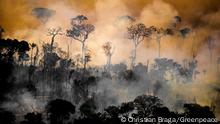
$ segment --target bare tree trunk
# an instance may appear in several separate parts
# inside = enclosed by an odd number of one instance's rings
[[[157,38],[158,46],[158,56],[160,59],[161,54],[160,56],[161,47],[160,38]]]
[[[56,35],[53,35],[51,41],[51,52],[52,54],[54,41]]]
[[[86,67],[86,63],[85,61],[83,68],[83,69],[85,73]]]
[[[106,67],[106,69],[108,69],[109,57],[110,56],[107,56]]]
[[[133,61],[135,67],[136,57],[137,45],[135,45],[134,54],[134,63]]]
[[[109,55],[107,56],[107,60],[106,67],[107,71],[110,71],[111,61],[111,55]]]
[[[71,57],[70,56],[69,48],[69,44],[68,43],[67,50],[67,58]]]
[[[149,66],[149,60],[147,60],[147,72],[148,74]]]
[[[31,49],[31,64],[32,66],[33,54],[33,46]]]
[[[105,66],[106,71],[108,71],[109,59],[109,55],[107,55],[106,68]]]
[[[85,63],[85,42],[82,42],[82,49],[81,47],[82,53],[82,62],[84,66]]]
[[[137,44],[135,44],[134,49],[132,55],[131,62],[132,60],[131,65],[131,69],[133,69],[135,65],[136,57]]]
[[[108,64],[109,71],[110,71],[111,65],[111,58],[112,54],[111,56],[110,54]]]
[[[35,66],[36,64],[37,58],[39,51],[39,49],[37,45],[36,47],[36,53],[35,53],[33,65]]]
[[[83,69],[83,73],[84,73],[86,69],[86,65],[85,54],[86,50],[85,52],[85,41],[83,41],[82,44],[82,57]]]
[[[73,54],[71,53],[70,52],[69,46],[70,48],[72,45],[72,41],[73,39],[71,37],[70,43],[68,45],[68,58]]]
[[[160,40],[159,43],[159,59],[161,55],[160,56],[161,47]]]

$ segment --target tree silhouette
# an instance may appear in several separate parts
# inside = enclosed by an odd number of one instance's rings
[[[85,23],[87,22],[85,21],[89,19],[85,16],[83,15],[79,15],[76,17],[71,19],[71,29],[68,29],[66,32],[67,37],[70,37],[80,42],[81,42],[82,46],[81,50],[82,52],[82,62],[84,66],[85,62],[85,53],[86,55],[85,47],[85,43],[88,38],[89,34],[94,31],[95,27],[93,25]]]
[[[131,17],[133,16],[126,15],[122,15],[124,16],[121,16],[117,18],[116,19],[114,23],[114,25],[118,27],[122,27],[127,28],[127,26],[131,25],[134,21],[135,23],[135,18]]]
[[[25,52],[29,50],[29,49],[26,44],[26,43],[29,44],[25,41],[22,42],[22,43],[17,40],[7,39],[0,39],[0,74],[0,103],[2,103],[5,99],[6,98],[6,94],[10,92],[13,89],[14,85],[14,80],[9,80],[12,76],[11,77],[13,70],[14,66],[16,62],[15,63],[15,59],[14,55],[18,54],[18,52],[24,53]]]
[[[19,62],[20,60],[23,64],[23,61],[28,61],[29,60],[29,56],[26,51],[29,51],[30,49],[28,42],[24,41],[20,41],[17,47],[18,48],[18,52]]]
[[[182,21],[181,17],[179,16],[174,16],[173,20],[174,18],[174,20],[172,24],[172,27],[167,29],[166,32],[167,30],[167,34],[172,35],[174,35],[176,33],[183,37],[184,39],[191,31],[191,29],[186,27],[182,28],[181,29],[180,25]]]
[[[5,39],[1,39],[0,44],[0,59],[5,61],[6,62],[12,63],[16,62],[13,60],[15,60],[14,55],[17,54],[18,54],[19,59],[22,60],[23,56],[28,54],[26,52],[30,50],[29,45],[27,41],[18,41],[16,38],[15,40],[9,39],[3,40]]]
[[[34,43],[32,43],[30,44],[31,48],[31,65],[33,65],[33,50],[37,45]]]
[[[137,107],[138,115],[140,117],[149,117],[153,114],[153,110],[154,112],[155,108],[162,107],[162,101],[158,98],[154,96],[142,95],[137,97],[136,97],[134,101],[135,107]]]
[[[34,47],[36,48],[36,50],[33,60],[33,65],[36,66],[36,63],[38,59],[39,55],[39,50],[38,46]]]
[[[58,53],[52,52],[51,51],[51,44],[47,44],[47,43],[43,45],[43,54],[44,52],[43,59],[44,69],[49,70],[47,69],[51,69],[56,66],[56,64],[60,58],[57,54]]]
[[[48,117],[48,118],[51,124],[63,124],[65,120],[71,119],[70,118],[70,114],[74,114],[75,112],[75,106],[71,103],[65,100],[59,99],[55,99],[57,100],[53,100],[49,102],[46,106],[46,109],[45,107]]]
[[[150,29],[152,33],[152,37],[155,36],[154,40],[155,38],[158,44],[158,56],[160,59],[161,53],[161,38],[166,35],[167,31],[162,28],[158,28],[154,26],[151,26]]]
[[[104,108],[105,114],[104,112],[105,116],[104,114],[105,117],[104,117],[107,123],[114,124],[115,123],[120,124],[121,120],[120,122],[119,116],[120,112],[120,108],[116,106],[111,106],[107,107],[105,110]]]
[[[187,117],[195,117],[193,118],[197,117],[198,119],[198,117],[203,118],[215,118],[215,116],[213,112],[211,111],[210,107],[206,106],[201,106],[197,104],[184,104],[184,112],[185,110],[184,115]]]
[[[114,48],[113,50],[111,42],[106,42],[102,47],[104,51],[104,52],[107,57],[106,70],[109,71],[110,70],[111,62],[111,58],[114,51]]]
[[[149,37],[151,33],[149,29],[145,27],[147,26],[143,25],[145,24],[140,23],[133,25],[132,24],[129,28],[128,26],[127,32],[128,30],[128,39],[132,40],[133,44],[134,44],[134,48],[132,52],[131,61],[131,67],[132,69],[135,65],[136,57],[136,53],[138,45],[143,41],[145,37]]]
[[[86,49],[85,48],[86,51],[85,56],[85,60],[83,61],[85,61],[83,65],[83,68],[84,72],[85,72],[88,62],[92,61],[91,60],[91,51]]]
[[[80,63],[81,59],[80,54],[78,54],[74,56],[74,60],[76,69],[78,69],[80,67]]]
[[[31,78],[32,79],[34,72],[36,68],[35,66],[36,62],[35,61],[36,61],[34,56],[34,64],[33,63],[33,52],[34,48],[37,48],[36,53],[37,55],[38,49],[37,44],[33,43],[30,44],[31,48],[31,61],[29,71],[29,82]]]
[[[112,72],[116,75],[118,79],[123,79],[124,77],[124,73],[127,69],[127,65],[123,63],[118,63],[120,64],[116,64],[112,65]]]
[[[51,49],[51,54],[53,50],[53,46],[55,39],[55,37],[58,35],[62,35],[62,31],[60,30],[63,30],[59,27],[57,28],[52,28],[48,29],[48,36],[51,36],[51,41],[50,45]]]
[[[40,113],[28,113],[24,116],[25,120],[21,122],[19,123],[21,124],[47,124],[43,122],[42,114]]]
[[[0,39],[4,38],[3,37],[4,30],[0,25]]]
[[[134,102],[128,102],[126,103],[122,103],[120,107],[119,113],[120,113],[126,116],[129,116],[128,113],[134,110],[135,107]]]
[[[192,31],[191,30],[190,28],[183,28],[179,30],[180,33],[183,38],[185,38],[187,35],[188,34]]]
[[[179,16],[174,16],[174,21],[172,25],[175,29],[182,21],[181,17]]]
[[[208,50],[209,50],[210,62],[212,62],[213,54],[214,45],[214,41],[212,37],[211,36],[207,36],[209,37],[205,37],[207,38],[205,39],[207,44]]]
[[[80,106],[79,110],[80,109],[81,114],[89,118],[92,118],[95,113],[95,111],[97,108],[94,98],[92,98],[87,100]]]
[[[3,124],[15,124],[15,119],[16,119],[14,114],[11,112],[5,110],[1,108],[0,109],[0,123]]]

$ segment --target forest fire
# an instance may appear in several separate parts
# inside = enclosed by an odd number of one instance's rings
[[[220,15],[220,0],[199,0],[191,1],[177,0],[173,1],[167,0],[120,0],[116,1],[108,0],[53,0],[22,0],[18,1],[10,0],[0,0],[0,7],[0,123],[19,124],[42,124],[105,123],[109,124],[116,123],[125,123],[121,120],[129,120],[129,118],[155,118],[154,123],[158,123],[156,118],[166,118],[168,123],[182,119],[185,123],[193,120],[200,124],[203,120],[215,121],[220,119],[220,54],[220,29],[219,19]],[[202,118],[197,120],[193,118]]]

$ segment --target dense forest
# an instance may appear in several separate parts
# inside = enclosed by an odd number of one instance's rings
[[[95,66],[89,63],[96,61],[92,50],[90,50],[88,44],[91,35],[97,35],[96,30],[96,24],[91,23],[90,18],[81,14],[72,17],[69,22],[62,22],[70,24],[68,28],[60,26],[48,28],[44,34],[50,40],[44,41],[40,44],[35,41],[30,41],[6,36],[7,30],[4,29],[4,24],[0,28],[0,124],[93,124],[150,123],[155,124],[162,123],[219,123],[220,103],[220,56],[216,56],[215,49],[217,49],[216,40],[215,36],[209,35],[202,39],[208,52],[206,56],[210,64],[201,71],[198,56],[199,52],[196,42],[190,50],[190,57],[182,59],[182,62],[173,58],[163,57],[167,51],[163,51],[163,39],[167,37],[174,37],[183,41],[190,37],[195,36],[196,32],[193,26],[184,25],[184,20],[179,16],[173,16],[169,26],[163,27],[152,25],[149,26],[137,20],[133,16],[127,15],[123,15],[115,19],[114,25],[119,26],[121,22],[125,28],[117,28],[118,32],[123,32],[124,38],[128,43],[123,45],[131,44],[130,52],[126,62],[116,63],[112,61],[119,50],[124,51],[107,38],[100,48],[102,50],[104,65]],[[40,23],[45,24],[56,12],[47,8],[40,7],[32,9],[31,13]],[[152,47],[151,41],[156,44],[156,55],[153,60],[148,59],[146,62],[139,62],[137,58],[147,58],[143,54],[139,54],[139,48],[147,44],[147,48]],[[200,101],[195,94],[190,94],[187,89],[191,89],[193,85],[207,87],[206,95],[211,97],[208,100],[202,95],[204,88],[199,89],[201,92]],[[81,48],[78,54],[73,53],[71,49],[75,49],[74,44],[67,44],[67,49],[63,49],[57,42],[65,38],[79,44]],[[216,82],[211,81],[210,75],[217,77]],[[201,81],[201,77],[205,84],[195,84]],[[201,98],[207,103],[201,102]],[[180,50],[177,52],[185,52]]]

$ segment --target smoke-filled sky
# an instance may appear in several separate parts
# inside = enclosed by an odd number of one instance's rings
[[[215,94],[209,86],[208,88],[206,84],[219,82],[219,78],[216,73],[217,58],[219,58],[220,46],[219,39],[220,41],[220,0],[0,0],[0,25],[5,29],[4,38],[16,38],[22,40],[26,40],[31,43],[36,43],[41,47],[46,42],[50,42],[51,37],[47,36],[47,29],[52,28],[61,27],[64,34],[69,27],[70,29],[70,19],[82,14],[88,17],[88,23],[95,25],[95,31],[90,34],[86,42],[86,46],[91,50],[92,54],[90,65],[104,65],[106,62],[105,55],[102,46],[105,42],[110,41],[114,45],[115,49],[112,59],[113,63],[117,63],[124,62],[129,65],[131,52],[133,48],[133,43],[126,36],[126,30],[127,21],[119,18],[122,16],[127,15],[134,17],[136,21],[135,23],[144,23],[147,27],[154,26],[168,28],[174,23],[174,17],[179,15],[182,19],[182,23],[178,25],[179,29],[187,27],[191,29],[191,32],[184,38],[178,35],[168,36],[161,37],[161,56],[173,59],[182,64],[183,59],[192,59],[192,52],[193,50],[198,62],[198,69],[201,73],[205,70],[214,70],[207,73],[205,78],[203,74],[193,85],[177,84],[172,85],[176,92],[197,97],[200,103],[208,105],[211,101],[209,97],[213,97]],[[150,63],[153,63],[153,59],[157,57],[158,53],[158,46],[155,40],[146,39],[138,46],[137,55],[137,61],[146,64],[148,59]],[[56,37],[55,41],[61,49],[67,52],[68,44],[70,47],[70,52],[72,57],[81,52],[81,43],[72,39],[64,35]],[[52,14],[44,13],[42,18],[33,14],[33,9],[38,7],[46,8],[52,11]],[[213,59],[211,62],[208,46],[205,39],[209,36],[212,37],[214,45],[213,50]],[[43,13],[37,13],[41,15]],[[212,69],[209,65],[213,67]],[[181,92],[179,89],[181,87]]]
[[[220,21],[219,23],[220,13],[220,0],[154,0],[96,0],[18,0],[0,0],[0,24],[5,30],[4,38],[15,38],[27,40],[29,42],[34,42],[41,46],[43,42],[50,42],[50,38],[47,34],[47,29],[50,28],[61,27],[65,34],[66,29],[70,28],[70,19],[80,14],[83,14],[89,18],[88,22],[95,26],[95,31],[91,33],[87,42],[87,46],[92,52],[92,60],[89,65],[101,65],[105,64],[104,56],[105,58],[104,52],[101,47],[105,42],[109,41],[113,43],[115,50],[113,57],[112,56],[113,63],[126,62],[128,65],[130,61],[129,59],[133,45],[126,37],[126,29],[124,25],[125,21],[123,20],[118,20],[119,17],[126,15],[132,16],[136,19],[136,23],[140,22],[145,24],[148,27],[153,25],[159,27],[168,28],[174,21],[174,16],[180,16],[182,19],[182,23],[178,26],[181,28],[187,27],[192,29],[193,32],[186,38],[182,38],[178,36],[167,36],[162,38],[161,45],[161,51],[162,57],[166,57],[175,59],[180,62],[184,59],[190,59],[192,56],[192,49],[195,51],[199,60],[201,65],[207,64],[208,50],[207,45],[205,42],[205,38],[210,35],[213,37],[215,45],[214,52],[214,57],[217,58],[219,51],[219,42],[218,44]],[[139,45],[137,55],[137,62],[146,63],[147,60],[153,60],[157,55],[158,47],[156,41],[147,39]],[[70,49],[72,56],[73,56],[80,52],[80,42],[72,40],[64,35],[58,36],[55,42],[66,52],[69,44],[71,49]],[[34,16],[32,10],[39,7],[46,8],[55,12],[56,13],[43,20]]]

